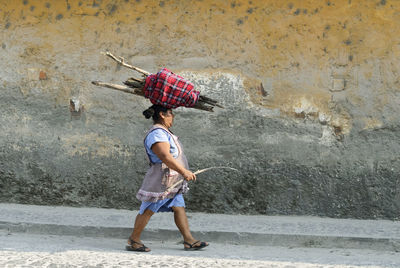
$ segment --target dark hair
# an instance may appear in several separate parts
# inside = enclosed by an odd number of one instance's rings
[[[146,109],[147,110],[143,111],[143,114],[147,120],[148,119],[151,117],[155,123],[160,121],[160,116],[159,114],[160,112],[165,113],[170,109],[160,105],[153,105]]]

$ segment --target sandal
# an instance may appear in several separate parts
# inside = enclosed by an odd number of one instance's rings
[[[130,238],[129,237],[129,242],[131,243],[130,245],[126,245],[126,247],[125,247],[127,251],[146,252],[152,251],[150,249],[143,244],[141,243],[139,243],[135,241]],[[137,244],[142,246],[141,247],[135,248],[134,249],[133,244]]]
[[[205,242],[201,242],[200,245],[199,245],[196,246],[194,245],[201,241],[197,241],[192,244],[189,243],[185,241],[183,243],[184,245],[188,245],[190,247],[184,247],[184,250],[190,251],[191,250],[198,250],[210,245]]]

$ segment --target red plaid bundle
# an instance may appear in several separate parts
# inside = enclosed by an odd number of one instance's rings
[[[167,108],[176,108],[180,106],[190,107],[194,106],[197,102],[199,97],[200,91],[193,90],[194,86],[193,84],[182,77],[173,73],[169,69],[164,68],[156,74],[152,74],[147,77],[145,82],[144,89],[145,97],[150,99],[151,103],[158,105],[161,105]]]

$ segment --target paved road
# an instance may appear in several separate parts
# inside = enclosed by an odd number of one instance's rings
[[[121,239],[106,238],[44,235],[39,235],[19,233],[9,233],[3,230],[0,234],[0,267],[372,267],[400,267],[400,252],[388,251],[380,251],[353,249],[295,248],[225,244],[212,243],[205,251],[189,252],[183,250],[180,241],[147,241],[146,245],[153,250],[149,253],[141,253],[127,252],[123,250],[125,241]]]

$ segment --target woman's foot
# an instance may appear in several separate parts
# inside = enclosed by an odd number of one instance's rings
[[[152,251],[147,247],[139,240],[138,242],[133,240],[134,239],[129,238],[127,243],[129,244],[127,245],[126,246],[126,250],[131,251],[143,252],[147,252]]]
[[[198,240],[194,240],[194,239],[189,241],[185,241],[183,242],[184,246],[184,249],[187,250],[198,250],[203,248],[209,245],[210,244],[206,242],[202,242]]]

